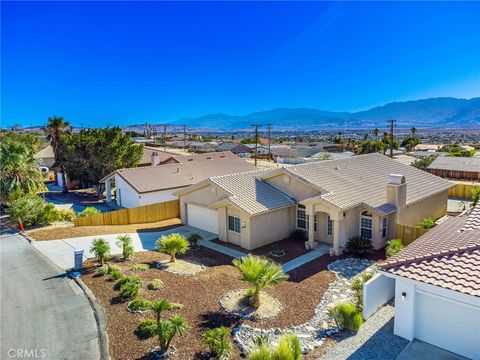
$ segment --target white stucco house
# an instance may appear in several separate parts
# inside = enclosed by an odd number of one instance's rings
[[[222,175],[253,170],[254,166],[230,152],[217,152],[186,156],[174,156],[162,154],[155,151],[151,154],[151,165],[142,167],[122,169],[117,170],[108,175],[100,181],[105,184],[106,202],[112,201],[111,188],[115,188],[115,199],[118,206],[128,208],[179,199],[173,192],[185,187],[202,181],[210,176]]]
[[[386,260],[380,267],[380,276],[372,280],[372,284],[379,280],[384,286],[384,292],[377,291],[375,298],[368,295],[370,283],[366,284],[366,297],[375,302],[379,297],[387,300],[394,295],[395,303],[394,333],[408,340],[417,339],[470,359],[480,360],[480,203],[475,208],[457,217],[448,219],[415,241],[393,257]],[[390,290],[389,279],[393,284],[391,296],[385,296]],[[365,308],[371,307],[369,300],[364,298]]]

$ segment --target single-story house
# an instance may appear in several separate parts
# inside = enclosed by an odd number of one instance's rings
[[[182,222],[217,234],[220,240],[232,243],[247,249],[253,249],[288,237],[293,229],[303,229],[308,235],[307,247],[314,248],[321,242],[331,244],[334,252],[339,254],[349,238],[355,235],[360,235],[371,239],[376,249],[383,247],[386,241],[395,237],[397,224],[415,225],[424,218],[431,216],[435,218],[443,216],[447,211],[448,189],[454,185],[443,179],[399,162],[381,154],[369,154],[344,159],[313,162],[281,168],[212,177],[173,193],[179,197]]]
[[[118,169],[105,177],[100,181],[105,184],[106,202],[112,201],[111,192],[113,186],[115,189],[115,198],[117,205],[127,208],[178,199],[174,192],[182,188],[200,182],[208,177],[254,170],[254,166],[230,152],[216,152],[203,154],[186,156],[177,156],[168,163],[144,167]]]
[[[257,154],[260,155],[265,155],[269,154],[269,151],[268,146],[257,144]],[[249,148],[249,152],[253,154],[255,153],[255,149],[256,145],[254,144],[247,144],[245,145]]]
[[[215,151],[216,148],[219,144],[216,142],[211,141],[213,142],[192,142],[188,145],[188,149],[194,152],[200,152],[198,153]]]
[[[143,154],[141,159],[139,162],[138,166],[149,166],[162,165],[172,163],[179,163],[179,161],[175,158],[180,156],[180,155],[164,151],[163,152],[163,148],[160,148],[148,146],[144,146]]]
[[[421,143],[414,146],[414,148],[415,151],[429,151],[427,150],[433,151],[437,151],[445,145],[443,144],[433,144],[425,143]]]
[[[55,161],[54,153],[53,150],[53,146],[49,145],[35,154],[34,156],[37,160],[38,165],[42,167],[47,167],[50,169],[54,165]]]
[[[418,339],[470,359],[480,359],[480,203],[475,208],[457,217],[448,219],[419,238],[396,255],[388,259],[380,265],[380,274],[394,281],[395,310],[394,333],[408,340]]]
[[[472,180],[480,180],[480,157],[445,157],[437,157],[427,168],[427,171],[433,174],[444,178]]]
[[[408,155],[413,156],[417,158],[425,158],[434,155],[438,157],[442,157],[448,155],[448,153],[444,152],[440,152],[432,150],[415,150],[417,151],[409,152]]]
[[[245,157],[250,155],[251,149],[246,145],[241,143],[227,142],[223,142],[217,146],[216,151],[229,151],[233,153],[242,157]]]

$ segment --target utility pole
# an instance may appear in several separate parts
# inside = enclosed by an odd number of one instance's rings
[[[183,137],[184,135],[183,142],[183,149],[186,149],[186,125],[183,125]]]
[[[166,151],[166,147],[167,133],[167,125],[165,124],[161,125],[163,126],[163,139],[164,147],[164,151]]]
[[[388,120],[388,121],[390,125],[390,153],[389,155],[392,159],[393,157],[393,151],[394,131],[394,127],[397,120]]]
[[[269,161],[270,161],[272,157],[271,156],[271,130],[272,124],[267,124],[268,128],[268,153]]]
[[[255,166],[257,166],[258,148],[258,128],[262,126],[263,125],[257,124],[256,124],[251,125],[255,127]]]
[[[148,137],[148,124],[146,121],[145,125],[145,129],[144,134],[147,139]]]

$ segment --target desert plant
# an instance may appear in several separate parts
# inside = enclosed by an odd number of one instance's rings
[[[203,239],[201,235],[197,233],[193,233],[189,235],[187,239],[191,248],[196,249],[197,249],[199,245],[198,246],[199,241],[200,241]]]
[[[294,239],[295,240],[307,240],[307,235],[306,231],[299,229],[294,229],[294,230],[290,232],[290,238]]]
[[[129,310],[134,311],[144,311],[151,310],[151,302],[141,297],[136,297],[138,298],[133,299],[128,306]]]
[[[256,347],[260,347],[269,343],[269,339],[267,335],[263,334],[255,336],[254,337],[252,340],[253,343]]]
[[[478,203],[480,199],[480,187],[476,187],[472,189],[471,188],[472,202],[472,207],[475,207]]]
[[[122,274],[120,267],[119,267],[115,265],[111,265],[109,266],[108,267],[108,274],[110,274],[111,279],[115,281],[116,281],[120,280],[123,275]]]
[[[330,311],[328,312],[335,316],[334,319],[338,327],[344,327],[352,331],[358,331],[363,322],[362,314],[358,310],[354,304],[347,302],[338,302],[332,306]]]
[[[183,307],[183,305],[178,303],[174,303],[168,300],[165,299],[154,301],[151,304],[150,309],[155,313],[157,322],[159,322],[161,318],[161,314],[165,311],[184,308]]]
[[[430,229],[436,226],[435,219],[432,217],[428,217],[423,219],[418,223],[418,226],[424,229]]]
[[[252,286],[249,290],[247,294],[250,306],[257,308],[260,304],[259,293],[263,288],[276,285],[288,279],[288,275],[284,273],[281,266],[267,259],[264,259],[257,256],[253,256],[249,254],[248,256],[238,259],[233,260],[233,264],[241,273],[242,280],[248,283]]]
[[[142,320],[135,330],[134,333],[138,338],[143,339],[151,338],[151,337],[155,336],[156,331],[157,327],[157,323],[154,319],[148,318],[143,320]]]
[[[367,281],[371,279],[373,275],[369,273],[362,273],[364,274],[358,276],[353,279],[351,286],[351,288],[354,292],[355,299],[356,303],[356,306],[359,311],[362,311],[363,307],[363,291],[364,285]]]
[[[359,236],[352,236],[348,241],[346,245],[346,250],[353,255],[357,257],[363,257],[369,254],[373,251],[373,245],[371,240],[367,238]]]
[[[52,203],[48,203],[41,197],[34,195],[26,195],[16,200],[10,202],[6,212],[11,218],[17,222],[21,220],[25,227],[36,226],[42,226],[51,224],[53,222],[61,220],[60,214],[59,212]]]
[[[164,285],[163,281],[161,279],[155,278],[157,279],[153,279],[147,286],[148,289],[151,290],[157,290],[163,287]]]
[[[124,260],[131,260],[133,257],[134,251],[133,242],[131,236],[127,234],[123,235],[121,235],[117,236],[117,238],[116,245],[122,248],[122,255]]]
[[[140,272],[147,271],[149,269],[149,265],[141,263],[140,263],[132,266],[132,270],[135,271]]]
[[[65,221],[72,222],[74,219],[75,215],[73,210],[72,209],[68,210],[64,209],[60,209],[59,212],[60,219],[61,221]]]
[[[302,352],[298,337],[293,334],[288,334],[281,338],[277,346],[275,348],[267,342],[262,343],[253,350],[247,357],[248,360],[299,360],[302,356]]]
[[[186,320],[183,316],[179,315],[173,315],[170,319],[166,320],[162,320],[157,323],[156,335],[157,335],[162,355],[167,353],[173,339],[177,335],[182,336],[185,332],[187,330],[188,324]]]
[[[405,246],[402,242],[401,239],[393,239],[387,242],[386,251],[386,257],[388,258],[395,255],[401,251]]]
[[[98,273],[101,275],[105,275],[109,273],[109,270],[107,266],[102,266],[98,268]]]
[[[95,238],[97,239],[93,239],[92,244],[90,251],[95,254],[95,255],[99,260],[101,264],[101,266],[103,266],[105,261],[109,259],[110,253],[110,245],[105,239],[101,238]]]
[[[78,218],[83,217],[97,215],[102,213],[96,208],[94,207],[86,207],[84,210],[80,211],[77,215]]]
[[[119,289],[120,295],[121,295],[125,298],[135,298],[138,294],[143,284],[143,281],[137,276],[131,276],[129,277],[125,277],[121,278],[117,284]]]
[[[176,262],[176,254],[184,254],[188,250],[189,246],[187,239],[178,233],[174,233],[166,236],[162,236],[162,237],[156,241],[156,246],[159,251],[170,255],[171,259],[170,258],[171,262]]]
[[[231,351],[232,346],[229,337],[230,333],[229,329],[223,326],[218,327],[210,329],[206,329],[203,333],[203,343],[208,346],[211,354],[215,359],[225,359],[229,358]]]

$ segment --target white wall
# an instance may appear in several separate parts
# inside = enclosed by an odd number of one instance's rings
[[[395,280],[382,274],[378,274],[364,284],[363,301],[363,316],[365,320],[371,316],[380,308],[389,301],[395,296]]]

